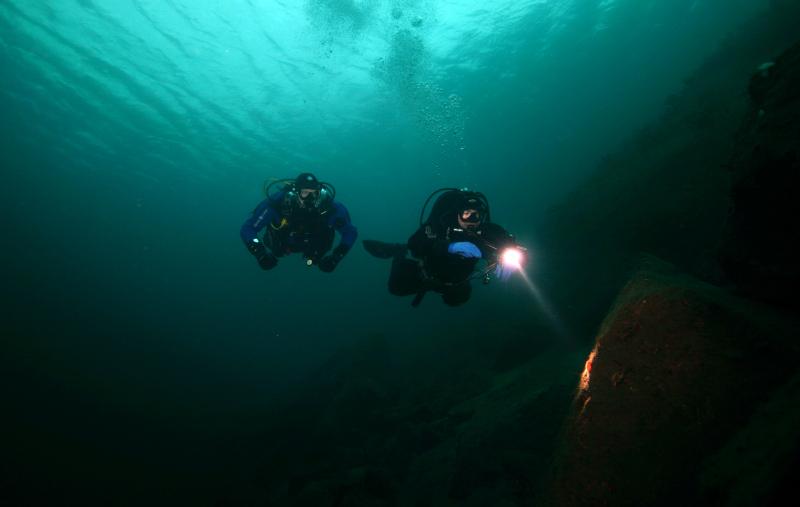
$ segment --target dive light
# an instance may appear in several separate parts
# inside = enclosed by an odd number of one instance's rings
[[[522,249],[515,247],[508,247],[501,254],[500,261],[504,268],[510,268],[516,270],[521,270],[524,259],[524,255]]]

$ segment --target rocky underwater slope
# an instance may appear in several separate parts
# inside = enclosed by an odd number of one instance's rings
[[[563,444],[546,505],[778,505],[792,496],[800,452],[800,383],[797,300],[793,292],[800,280],[797,219],[800,209],[796,194],[800,180],[800,46],[798,42],[774,61],[761,65],[749,84],[750,107],[738,132],[728,168],[732,175],[730,211],[716,254],[723,270],[710,278],[721,281],[716,286],[653,258],[645,259],[620,292],[612,310],[604,321],[584,372],[584,379],[565,428]]]
[[[723,166],[730,183],[724,186],[680,187],[688,181],[703,182],[723,176],[703,171],[681,181],[647,175],[638,184],[648,183],[647,195],[657,183],[669,189],[667,199],[693,202],[697,215],[647,213],[637,233],[647,238],[652,250],[680,267],[651,257],[642,259],[618,295],[611,311],[604,319],[564,431],[558,463],[551,476],[550,490],[541,503],[551,505],[776,505],[791,497],[800,453],[800,370],[796,365],[799,344],[798,298],[793,294],[800,277],[796,220],[800,211],[796,194],[800,180],[800,43],[796,43],[774,60],[761,63],[749,82],[746,110],[731,143]],[[665,136],[676,162],[694,154],[714,155],[714,150],[696,150],[692,141]],[[702,207],[712,202],[726,203],[724,221],[719,221],[720,205]],[[722,200],[718,188],[730,188]],[[626,252],[616,252],[627,261]]]
[[[292,394],[265,432],[261,444],[246,443],[263,457],[262,466],[244,479],[250,487],[233,486],[225,504],[375,506],[408,505],[771,505],[786,497],[800,464],[800,374],[795,359],[798,353],[797,280],[798,154],[800,135],[800,45],[793,40],[800,7],[776,2],[772,11],[747,27],[689,80],[683,92],[670,99],[662,120],[635,136],[542,224],[542,242],[550,247],[549,279],[542,281],[571,320],[583,323],[586,340],[577,347],[554,346],[535,318],[522,327],[510,327],[467,340],[432,335],[400,346],[375,335],[341,351]]]

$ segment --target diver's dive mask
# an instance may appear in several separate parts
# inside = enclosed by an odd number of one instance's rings
[[[484,214],[480,209],[468,208],[458,211],[457,216],[458,226],[465,230],[474,231],[480,228],[481,225],[484,221]]]
[[[483,219],[483,215],[480,210],[472,209],[466,209],[459,212],[459,216],[460,220],[466,223],[476,225],[481,223]]]
[[[319,201],[320,191],[319,189],[313,189],[303,188],[297,190],[298,201],[300,202],[301,206],[308,208],[312,208],[317,207]]]

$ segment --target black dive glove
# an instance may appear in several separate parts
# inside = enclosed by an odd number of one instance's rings
[[[264,270],[268,270],[273,268],[277,265],[278,261],[277,257],[270,253],[266,252],[262,256],[258,256],[257,260],[260,266]]]
[[[278,260],[271,252],[269,252],[263,244],[257,241],[249,242],[247,247],[250,252],[256,259],[262,269],[267,270],[274,268],[277,264]]]
[[[318,264],[321,271],[328,273],[333,271],[345,255],[349,249],[340,245],[329,255],[325,256],[320,260]]]

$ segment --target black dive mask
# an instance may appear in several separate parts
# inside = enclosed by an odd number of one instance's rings
[[[308,208],[312,208],[316,207],[320,193],[320,190],[306,191],[304,197],[304,190],[297,191],[298,199],[304,207]]]
[[[479,210],[470,209],[466,210],[459,211],[459,217],[464,223],[476,225],[481,223],[483,220],[483,213]]]

